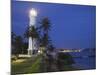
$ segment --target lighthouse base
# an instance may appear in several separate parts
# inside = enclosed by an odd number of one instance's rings
[[[33,51],[32,50],[28,50],[28,55],[32,55],[33,53]]]
[[[38,50],[28,50],[28,55],[30,55],[30,56],[38,53]]]

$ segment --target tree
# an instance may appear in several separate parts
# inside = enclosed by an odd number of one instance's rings
[[[38,33],[36,28],[33,26],[29,27],[27,27],[26,32],[25,30],[24,36],[27,38],[31,36],[33,38],[39,38],[39,33]]]
[[[45,33],[41,39],[41,43],[43,47],[44,46],[47,47],[50,41],[49,38],[49,36]]]
[[[51,43],[48,48],[49,51],[53,52],[55,48]]]
[[[23,42],[22,51],[23,54],[27,54],[28,43],[27,42]]]
[[[44,18],[43,18],[40,24],[41,24],[40,28],[43,34],[41,37],[41,41],[40,42],[43,46],[47,48],[51,40],[50,41],[49,35],[49,31],[51,27],[50,20],[46,17]]]
[[[13,32],[11,32],[11,44],[13,45],[15,40],[16,34]]]
[[[59,54],[58,52],[58,56],[57,59],[58,57],[57,62],[57,66],[59,70],[65,70],[64,67],[64,66],[68,67],[66,66],[70,66],[75,63],[73,57],[72,58],[71,54],[67,53],[64,53],[60,52]]]
[[[52,71],[52,67],[51,67],[53,63],[55,60],[54,61],[52,54],[51,56],[51,52],[53,52],[54,48],[52,44],[49,36],[49,32],[51,28],[51,24],[49,19],[46,17],[44,18],[43,18],[40,24],[41,24],[40,29],[42,33],[40,42],[41,46],[45,47],[44,48],[43,53],[43,57],[41,58],[45,61],[46,67],[47,72],[48,71]],[[43,62],[43,61],[42,60],[42,62]]]
[[[51,27],[50,20],[46,17],[42,20],[41,25],[42,30],[43,28],[43,32],[48,34],[48,30],[49,31]]]
[[[17,54],[17,55],[22,53],[23,47],[23,40],[21,36],[17,36],[15,37],[14,46],[15,50],[15,54]]]
[[[15,47],[14,46],[16,34],[13,32],[11,32],[11,53],[14,54],[15,52]]]

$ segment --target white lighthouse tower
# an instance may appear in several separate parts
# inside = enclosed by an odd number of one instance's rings
[[[29,36],[28,49],[28,55],[32,55],[33,53],[33,51],[38,50],[37,39],[36,38],[32,38],[32,36]],[[37,14],[36,10],[32,8],[29,13],[29,32],[32,26],[36,27],[36,20]]]

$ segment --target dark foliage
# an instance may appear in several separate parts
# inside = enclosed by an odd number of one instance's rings
[[[67,65],[69,66],[75,63],[71,55],[68,53],[64,54],[66,53],[58,53],[58,55],[57,66],[60,71],[63,71],[64,70],[64,66]]]
[[[69,53],[58,53],[58,62],[61,62],[63,64],[71,65],[75,63],[72,57]]]
[[[39,34],[37,30],[34,26],[30,26],[32,27],[27,27],[26,31],[25,31],[24,35],[27,39],[30,35],[32,38],[39,38]]]

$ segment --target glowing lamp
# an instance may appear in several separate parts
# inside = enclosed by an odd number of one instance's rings
[[[30,11],[30,16],[37,16],[37,11],[36,10],[32,8]]]

